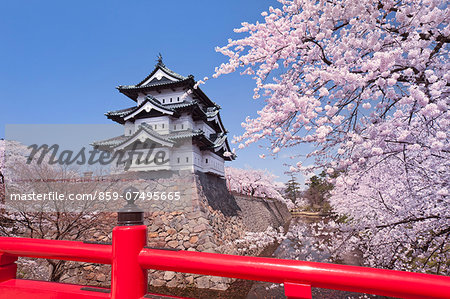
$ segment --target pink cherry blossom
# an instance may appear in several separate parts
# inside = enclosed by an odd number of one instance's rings
[[[255,119],[248,117],[243,125],[245,132],[234,139],[244,147],[263,139],[270,139],[272,146],[268,154],[274,155],[285,148],[302,143],[311,143],[315,149],[306,157],[316,157],[315,168],[333,168],[341,173],[331,202],[336,212],[350,220],[345,225],[350,235],[346,247],[357,246],[361,249],[369,265],[445,273],[449,268],[445,259],[450,217],[446,190],[450,182],[450,147],[447,135],[450,129],[449,101],[450,85],[449,41],[450,31],[448,20],[450,8],[445,0],[378,1],[362,0],[324,1],[302,0],[279,0],[280,6],[262,14],[263,20],[254,24],[242,23],[242,27],[234,31],[242,35],[216,50],[228,57],[228,61],[218,67],[213,78],[243,69],[255,79],[254,97],[265,103]]]

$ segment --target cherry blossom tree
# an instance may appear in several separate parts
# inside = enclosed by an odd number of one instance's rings
[[[241,169],[230,167],[225,167],[225,176],[229,190],[232,191],[250,196],[260,197],[274,199],[284,202],[289,208],[293,208],[293,203],[282,196],[281,191],[285,188],[283,183],[275,181],[277,177],[267,170],[251,169]]]
[[[312,167],[303,167],[301,160],[291,167],[308,173],[315,168],[324,168],[328,173],[341,172],[332,201],[337,212],[346,217],[347,224],[353,226],[352,242],[365,248],[369,265],[413,269],[442,273],[449,270],[443,261],[448,254],[449,222],[448,206],[449,162],[449,149],[448,134],[450,123],[448,96],[450,92],[449,52],[450,30],[448,23],[450,9],[447,2],[442,0],[377,1],[361,0],[323,1],[299,0],[279,0],[281,6],[262,13],[264,21],[253,24],[245,23],[234,32],[246,34],[243,38],[232,40],[216,50],[230,59],[215,70],[214,77],[240,70],[256,80],[254,99],[263,97],[265,104],[256,118],[248,117],[243,125],[245,132],[235,139],[241,148],[265,138],[271,141],[269,149],[274,155],[284,148],[304,143],[311,143],[317,148],[306,156],[315,158],[316,164]]]
[[[448,188],[450,182],[449,161],[430,155],[424,155],[419,151],[409,154],[407,159],[399,155],[395,155],[381,163],[375,159],[369,159],[367,168],[365,172],[351,172],[336,179],[336,186],[330,199],[336,213],[347,216],[348,221],[344,222],[340,227],[343,237],[342,242],[337,242],[337,255],[351,250],[356,247],[361,251],[365,262],[371,266],[404,270],[421,271],[448,275],[449,271],[448,257],[450,249],[448,245],[450,230],[450,218]]]
[[[44,239],[67,240],[85,240],[106,241],[115,222],[115,214],[106,211],[104,205],[99,205],[97,201],[52,201],[48,202],[40,201],[33,201],[15,202],[4,198],[4,193],[0,207],[0,236],[27,237]],[[34,159],[27,165],[27,157],[30,151],[26,146],[16,141],[0,140],[0,171],[4,177],[4,183],[2,187],[7,190],[6,194],[18,192],[25,194],[34,192],[39,193],[57,192],[67,194],[92,193],[96,190],[107,190],[110,183],[104,184],[96,182],[64,183],[70,179],[79,178],[79,174],[73,170],[50,164],[44,158],[43,163],[38,163]],[[83,264],[65,261],[19,259],[19,272],[26,278],[58,281],[72,278],[66,275],[69,270],[80,269],[85,265]],[[99,240],[95,237],[104,238]]]

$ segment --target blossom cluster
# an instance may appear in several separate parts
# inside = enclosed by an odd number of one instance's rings
[[[361,0],[313,1],[309,0],[278,0],[281,6],[262,13],[263,22],[245,23],[234,31],[246,36],[232,41],[216,50],[228,57],[228,61],[216,68],[215,77],[239,70],[255,79],[254,99],[263,98],[265,104],[256,118],[248,117],[243,125],[245,132],[235,139],[241,148],[265,138],[271,141],[270,153],[274,154],[287,147],[303,143],[313,144],[314,150],[306,156],[315,158],[315,167],[304,167],[300,160],[290,169],[310,172],[316,168],[324,168],[328,174],[338,173],[335,190],[330,201],[335,211],[345,220],[341,230],[349,232],[348,246],[362,248],[368,265],[448,274],[448,248],[449,228],[448,199],[450,148],[448,133],[450,129],[449,99],[450,91],[449,53],[450,31],[449,22],[450,8],[444,0],[371,1]]]

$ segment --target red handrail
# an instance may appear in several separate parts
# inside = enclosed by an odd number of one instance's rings
[[[104,264],[112,264],[112,245],[102,245],[79,242],[80,241],[53,240],[26,238],[0,237],[0,252],[18,256],[26,257],[52,259],[85,262]]]
[[[200,274],[279,283],[284,283],[288,282],[308,285],[315,287],[357,292],[374,294],[386,296],[428,298],[450,298],[450,277],[445,276],[361,267],[323,263],[270,258],[266,258],[183,251],[172,251],[143,249],[139,255],[139,261],[143,268]]]
[[[40,284],[15,280],[15,256],[78,261],[112,265],[111,286],[110,293],[95,296],[101,298],[143,298],[147,291],[147,276],[146,269],[164,270],[280,283],[284,283],[286,295],[290,298],[311,298],[311,287],[316,287],[407,298],[450,298],[450,277],[417,273],[322,263],[288,260],[185,251],[176,251],[144,248],[146,241],[146,227],[142,225],[136,226],[119,226],[113,229],[113,245],[88,244],[76,241],[44,240],[37,239],[0,237],[0,299],[3,294],[15,294],[15,298],[27,298]],[[86,291],[76,291],[78,286],[53,283],[51,286],[42,285],[41,292],[56,292],[66,298],[86,298]],[[15,288],[21,291],[11,293]],[[43,296],[34,298],[48,298]]]

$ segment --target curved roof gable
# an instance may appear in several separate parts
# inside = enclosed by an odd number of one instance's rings
[[[162,60],[162,56],[158,56],[158,61],[156,65],[152,72],[141,81],[134,85],[128,85],[122,86],[122,85],[117,88],[121,89],[125,89],[142,88],[146,87],[162,85],[175,82],[184,81],[193,75],[186,77],[177,73],[166,67]]]
[[[160,58],[153,71],[145,78],[142,81],[135,85],[137,87],[143,87],[150,84],[152,85],[155,84],[168,83],[176,81],[181,81],[187,79],[187,77],[181,75],[173,71],[166,67],[162,61],[162,59]]]
[[[145,110],[148,114],[151,110],[155,110],[167,115],[171,115],[175,114],[173,109],[169,109],[161,105],[157,100],[153,98],[148,96],[134,111],[130,111],[128,114],[123,116],[123,118],[125,121],[129,119],[133,118],[143,111]]]

